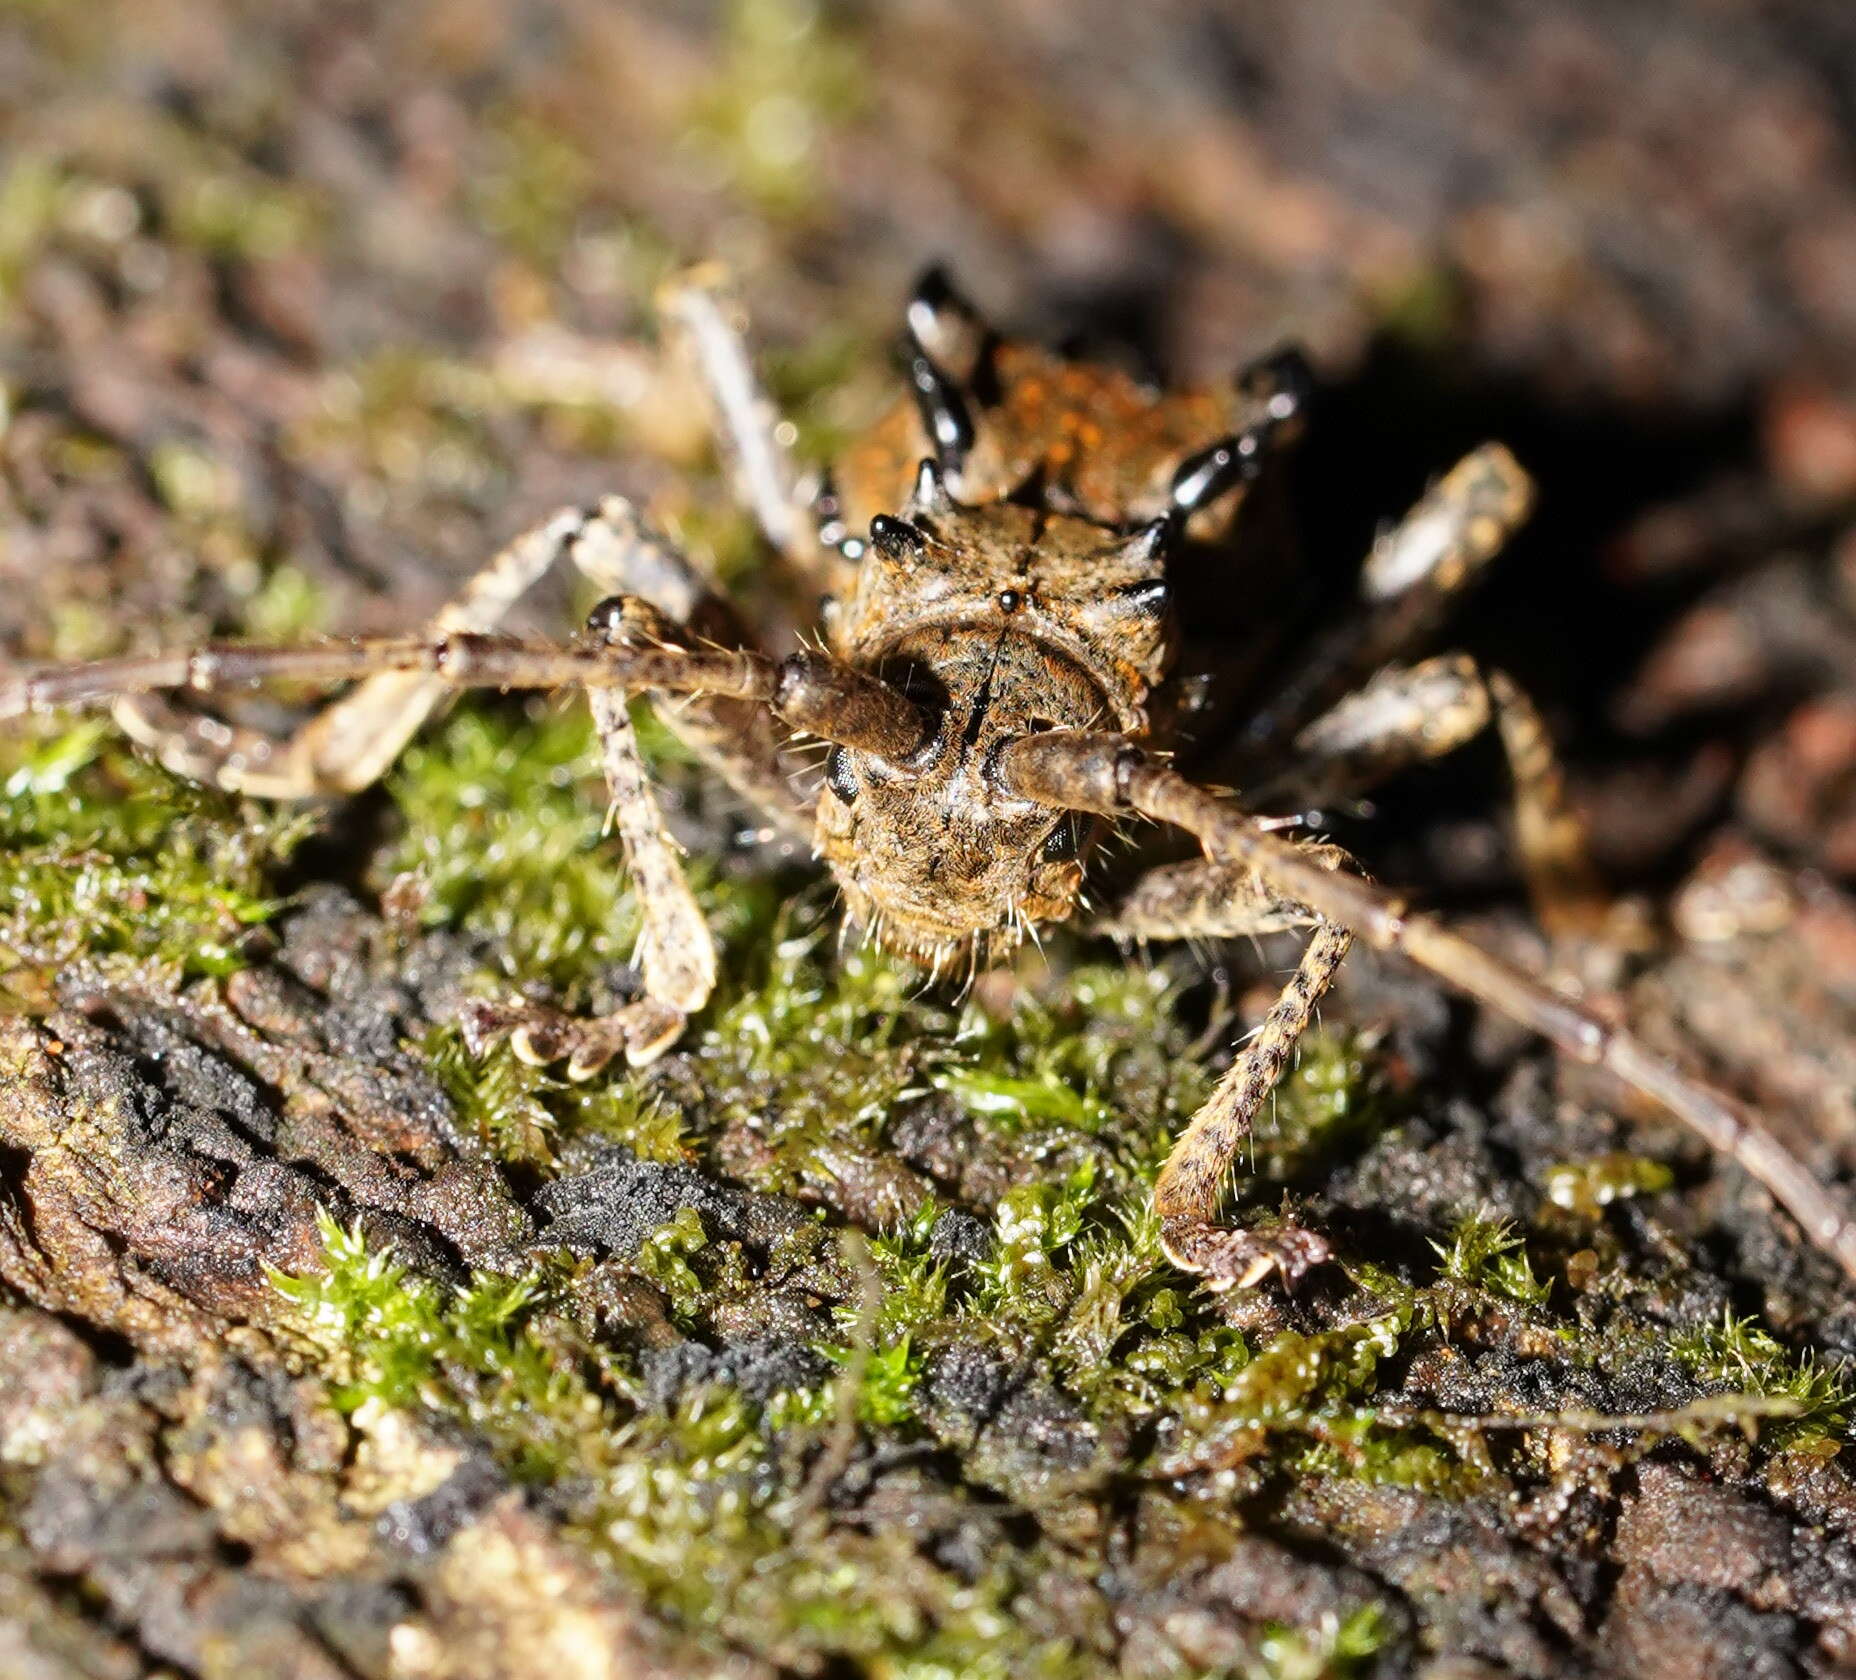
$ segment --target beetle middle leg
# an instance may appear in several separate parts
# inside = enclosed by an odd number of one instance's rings
[[[1319,636],[1247,725],[1238,749],[1247,766],[1279,763],[1298,732],[1387,664],[1420,650],[1450,609],[1526,519],[1533,505],[1533,482],[1505,446],[1487,443],[1463,458],[1375,543],[1361,574],[1358,596],[1333,629]]]
[[[1515,843],[1520,870],[1541,923],[1551,935],[1589,935],[1604,919],[1610,902],[1592,862],[1585,825],[1573,807],[1550,732],[1527,694],[1502,671],[1483,673],[1469,656],[1451,653],[1410,666],[1391,666],[1305,727],[1295,738],[1292,762],[1279,778],[1249,792],[1252,802],[1266,806],[1285,798],[1318,804],[1365,792],[1407,767],[1439,757],[1472,739],[1492,722],[1499,733],[1512,780]]]
[[[111,711],[124,731],[171,772],[234,792],[275,800],[358,792],[383,777],[454,686],[435,672],[401,669],[374,671],[286,736],[237,727],[209,715],[182,709],[155,691],[128,692],[115,698]],[[591,511],[566,509],[511,541],[432,619],[425,634],[432,641],[495,631],[520,597],[564,556],[606,593],[636,595],[701,639],[736,646],[746,641],[733,614],[690,560],[642,526],[628,503],[615,496]],[[673,720],[673,728],[760,812],[783,840],[803,840],[809,831],[776,761],[772,720],[763,707],[721,697],[702,697]]]
[[[595,685],[588,689],[617,830],[634,880],[643,925],[637,954],[645,996],[604,1018],[582,1021],[530,1003],[473,1005],[466,1030],[478,1047],[504,1035],[531,1062],[566,1061],[571,1076],[588,1077],[621,1050],[634,1065],[648,1061],[675,1040],[687,1016],[706,1003],[715,975],[715,953],[639,757],[625,693]],[[130,733],[170,769],[238,791],[280,799],[362,788],[382,776],[453,685],[447,676],[431,671],[382,669],[288,737],[274,739],[180,711],[154,692],[123,694],[113,708]],[[438,616],[429,633],[435,639],[490,631],[524,590],[563,555],[630,611],[607,616],[592,630],[597,644],[689,649],[699,640],[740,644],[740,624],[694,563],[642,524],[624,499],[610,498],[591,513],[565,512],[508,545]],[[809,833],[806,808],[795,796],[780,758],[773,714],[763,702],[728,695],[694,694],[668,716],[669,725],[757,812],[763,837],[799,847]]]
[[[808,572],[825,568],[809,496],[792,453],[780,414],[758,378],[747,346],[741,312],[728,290],[721,266],[707,263],[673,278],[658,293],[658,308],[668,344],[695,377],[707,400],[713,433],[736,496],[753,515],[766,540],[799,571]]]
[[[625,498],[609,497],[576,537],[570,552],[574,564],[605,596],[634,600],[629,635],[666,646],[745,646],[753,644],[735,611],[696,564],[642,518]],[[760,819],[762,839],[801,850],[810,847],[813,820],[812,805],[797,795],[780,752],[781,733],[769,708],[762,703],[715,695],[691,695],[658,710],[662,720],[693,754],[721,777]]]

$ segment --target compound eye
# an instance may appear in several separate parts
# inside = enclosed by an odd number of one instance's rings
[[[857,782],[848,758],[847,750],[841,746],[834,746],[828,754],[825,763],[825,784],[839,801],[848,806],[854,801],[858,790]]]
[[[1041,857],[1044,862],[1056,864],[1074,861],[1079,856],[1082,836],[1082,819],[1073,813],[1064,816],[1044,840],[1041,850]]]

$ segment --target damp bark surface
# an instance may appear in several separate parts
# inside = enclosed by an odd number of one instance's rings
[[[1856,1663],[1856,1297],[1753,1185],[1673,1128],[1401,969],[1358,952],[1230,1194],[1235,1220],[1290,1216],[1330,1234],[1338,1258],[1297,1290],[1206,1295],[1163,1261],[1145,1199],[1168,1142],[1267,1005],[1286,947],[1155,954],[1063,940],[953,997],[838,934],[817,868],[749,845],[738,809],[645,731],[724,958],[717,999],[659,1064],[574,1085],[463,1040],[461,1009],[509,993],[591,1012],[628,994],[634,924],[579,703],[488,698],[451,711],[374,794],[287,811],[188,788],[137,760],[101,720],[63,718],[0,742],[0,1671],[23,1676],[1290,1676],[1831,1675]],[[808,458],[822,460],[894,394],[893,316],[917,267],[938,257],[1008,323],[1206,377],[1291,335],[1311,345],[1323,386],[1290,486],[1310,577],[1347,580],[1376,528],[1469,446],[1499,435],[1540,479],[1542,512],[1467,612],[1462,642],[1544,700],[1620,898],[1616,947],[1551,953],[1519,907],[1494,755],[1466,754],[1333,823],[1368,865],[1533,963],[1566,962],[1647,1033],[1735,1086],[1830,1183],[1856,1168],[1856,160],[1846,8],[1797,0],[1747,15],[1661,4],[953,7],[163,4],[0,5],[0,658],[79,658],[200,638],[411,629],[498,543],[560,505],[623,489],[727,577],[778,641],[806,622],[724,504],[692,394],[652,348],[650,294],[684,260],[726,259]],[[586,607],[558,583],[522,610],[550,630]]]

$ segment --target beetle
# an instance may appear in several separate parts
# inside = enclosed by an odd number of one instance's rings
[[[940,977],[999,959],[1041,925],[1086,915],[1097,931],[1143,941],[1303,930],[1307,940],[1293,977],[1174,1146],[1153,1190],[1166,1254],[1216,1289],[1295,1279],[1331,1253],[1322,1235],[1284,1222],[1242,1231],[1218,1223],[1221,1184],[1355,938],[1396,954],[1651,1097],[1752,1174],[1855,1277],[1856,1224],[1753,1114],[1585,1005],[1368,881],[1341,849],[1267,813],[1345,799],[1494,725],[1513,773],[1521,866],[1547,915],[1576,922],[1599,896],[1545,728],[1520,689],[1459,653],[1417,659],[1444,614],[1529,513],[1533,486],[1507,449],[1488,443],[1449,470],[1371,550],[1354,598],[1259,691],[1226,680],[1234,652],[1185,622],[1183,582],[1219,565],[1241,596],[1252,494],[1303,421],[1311,382],[1297,352],[1275,352],[1224,385],[1157,391],[1123,373],[1000,336],[938,271],[909,299],[901,350],[907,390],[818,484],[804,478],[752,367],[737,309],[718,270],[697,269],[660,297],[667,338],[705,390],[730,478],[772,550],[822,600],[820,641],[780,657],[761,650],[702,570],[620,498],[560,513],[510,543],[421,634],[283,649],[222,645],[43,669],[0,682],[0,716],[106,701],[132,737],[175,772],[262,797],[354,792],[380,777],[446,694],[464,687],[585,688],[641,916],[640,996],[605,1017],[578,1020],[527,1001],[477,1006],[465,1025],[478,1046],[507,1035],[519,1055],[589,1078],[617,1055],[643,1065],[672,1044],[715,986],[716,955],[638,753],[629,697],[678,697],[664,720],[781,838],[811,843],[869,936]],[[282,679],[358,683],[292,734],[271,737],[178,707],[168,694]],[[512,638],[497,628],[520,594],[564,558],[605,594],[575,641]],[[1190,835],[1200,855],[1154,866],[1092,906],[1084,883],[1106,829],[1142,817]],[[828,745],[815,786],[798,785],[789,751],[799,737]]]

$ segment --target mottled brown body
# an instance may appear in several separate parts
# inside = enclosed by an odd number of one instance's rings
[[[994,502],[1030,493],[1041,506],[1112,528],[1158,518],[1169,507],[1171,477],[1180,462],[1224,437],[1239,433],[1264,417],[1265,398],[1232,385],[1157,391],[1116,368],[1063,359],[1035,345],[987,343],[963,380],[970,390],[991,395],[978,409],[975,443],[952,485],[965,502]],[[848,524],[861,531],[876,515],[896,512],[908,499],[920,461],[936,453],[915,405],[903,400],[841,456],[834,469]],[[1208,535],[1229,518],[1229,506],[1203,515],[1192,534]]]
[[[1218,1288],[1298,1276],[1330,1253],[1325,1237],[1285,1221],[1238,1231],[1217,1224],[1222,1183],[1355,937],[1402,956],[1658,1101],[1756,1177],[1856,1277],[1856,1224],[1757,1118],[1608,1019],[1366,882],[1344,853],[1265,815],[1350,797],[1495,725],[1515,781],[1517,850],[1543,918],[1555,930],[1587,929],[1603,904],[1543,726],[1519,689],[1462,655],[1418,658],[1444,614],[1530,510],[1532,485],[1507,450],[1487,444],[1454,467],[1373,547],[1353,599],[1334,602],[1325,627],[1245,703],[1231,794],[1192,781],[1171,754],[1180,718],[1218,716],[1193,697],[1204,679],[1258,672],[1241,651],[1183,666],[1204,644],[1179,621],[1177,567],[1212,562],[1253,642],[1274,628],[1253,602],[1243,504],[1271,452],[1297,425],[1305,385],[1292,357],[1264,360],[1229,386],[1160,394],[1116,372],[1001,340],[943,283],[928,279],[908,306],[905,363],[912,395],[848,451],[822,494],[805,491],[714,274],[696,273],[662,299],[669,336],[708,390],[730,475],[777,557],[826,590],[820,645],[779,659],[761,651],[699,569],[617,499],[560,515],[509,545],[419,637],[296,649],[217,648],[59,668],[0,682],[0,714],[109,700],[123,726],[174,770],[271,798],[350,790],[379,776],[445,693],[460,687],[587,687],[644,926],[637,956],[642,995],[604,1019],[582,1022],[524,999],[474,1008],[465,1024],[476,1043],[507,1034],[520,1054],[590,1077],[618,1053],[639,1064],[662,1052],[711,996],[715,951],[638,754],[625,696],[680,696],[664,720],[761,815],[769,839],[810,835],[857,921],[885,945],[938,972],[973,967],[1081,908],[1091,849],[1105,825],[1143,817],[1192,837],[1202,853],[1105,886],[1098,930],[1137,941],[1304,931],[1308,939],[1293,977],[1180,1137],[1153,1190],[1166,1252]],[[176,709],[160,693],[282,679],[361,682],[293,735],[274,739]],[[577,643],[526,642],[490,634],[517,595],[561,557],[609,592]],[[794,736],[824,740],[829,755],[809,786],[787,751]]]
[[[1038,347],[998,340],[943,312],[921,334],[955,366],[973,399],[973,443],[957,460],[930,467],[938,448],[917,403],[898,402],[835,465],[835,510],[846,529],[879,532],[844,569],[825,615],[829,647],[848,662],[883,673],[933,706],[945,722],[904,772],[841,748],[818,806],[817,849],[836,874],[852,913],[888,948],[939,971],[996,958],[1033,926],[1072,915],[1098,825],[1080,825],[1002,792],[988,766],[1000,743],[1042,729],[1111,727],[1135,739],[1155,740],[1148,699],[1173,664],[1180,636],[1170,577],[1176,521],[1199,542],[1226,538],[1245,487],[1238,483],[1183,516],[1173,505],[1173,479],[1181,464],[1243,429],[1267,425],[1277,381],[1159,391],[1112,367],[1062,359]],[[833,782],[860,796],[833,797]]]
[[[974,942],[988,956],[1015,942],[1025,925],[1068,917],[1081,887],[1085,844],[1051,846],[1069,819],[1001,790],[991,771],[1000,743],[1042,729],[1101,725],[1145,735],[1147,697],[1164,672],[1173,645],[1159,557],[1150,543],[1074,517],[1007,503],[960,509],[927,476],[923,493],[906,502],[907,529],[872,544],[852,592],[830,619],[830,646],[845,660],[884,675],[944,720],[920,750],[898,765],[840,746],[818,808],[818,847],[847,894],[853,913],[890,947],[937,968],[962,960]]]

